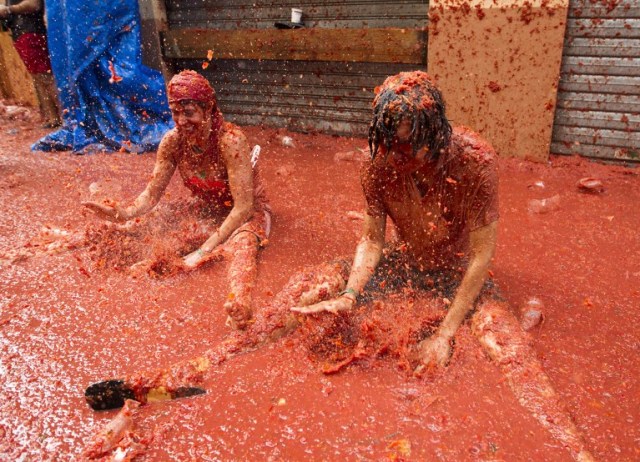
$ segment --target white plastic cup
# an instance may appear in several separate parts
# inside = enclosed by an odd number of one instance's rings
[[[302,15],[302,9],[296,8],[292,8],[291,11],[291,22],[295,24],[299,24],[301,23]]]

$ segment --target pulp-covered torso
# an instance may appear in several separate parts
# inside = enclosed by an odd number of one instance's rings
[[[193,194],[209,203],[214,203],[218,205],[223,206],[231,207],[233,203],[229,182],[227,169],[221,154],[218,140],[211,137],[206,151],[201,155],[196,156],[188,155],[183,155],[177,165],[177,167],[184,184]],[[180,149],[186,152],[191,148],[186,143],[181,143]]]
[[[218,129],[214,124],[205,152],[190,156],[192,148],[184,138],[179,138],[179,147],[180,155],[176,165],[184,185],[190,190],[192,194],[205,202],[208,206],[220,211],[229,211],[233,206],[234,202],[230,187],[228,171],[221,150],[220,140],[224,134],[234,131],[241,131],[231,123],[221,122]],[[266,207],[266,198],[257,166],[253,168],[254,191],[254,208],[258,210]]]
[[[494,149],[476,134],[466,128],[455,128],[449,150],[434,163],[428,163],[413,173],[400,173],[389,164],[384,151],[379,152],[374,160],[364,166],[361,179],[367,204],[367,213],[373,216],[387,215],[394,221],[400,237],[407,245],[409,251],[419,265],[427,268],[442,267],[448,263],[453,264],[463,259],[468,246],[469,232],[487,225],[498,219],[497,178]]]

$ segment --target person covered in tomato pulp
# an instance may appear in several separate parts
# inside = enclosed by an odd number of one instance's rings
[[[228,274],[230,293],[225,306],[230,324],[237,328],[244,328],[251,317],[251,294],[257,271],[257,254],[260,246],[265,244],[270,230],[270,209],[256,168],[252,166],[250,150],[246,137],[239,127],[225,121],[218,107],[215,91],[204,77],[193,71],[183,71],[172,78],[168,85],[169,104],[176,126],[165,134],[159,147],[152,177],[145,189],[129,206],[123,206],[110,199],[85,202],[85,206],[101,218],[122,223],[136,218],[152,210],[158,203],[175,171],[179,172],[184,184],[197,199],[205,214],[225,217],[198,249],[182,257],[183,268],[190,269],[198,267],[222,253],[230,258]]]
[[[121,389],[144,402],[154,391],[205,383],[206,376],[231,357],[283,338],[300,327],[308,342],[310,355],[321,359],[323,373],[335,373],[355,360],[395,352],[416,376],[446,365],[451,357],[455,333],[468,317],[471,331],[511,388],[518,400],[579,462],[595,460],[586,447],[585,441],[537,358],[524,331],[487,276],[495,249],[498,220],[498,186],[496,154],[491,146],[478,135],[465,128],[451,128],[440,92],[426,73],[417,71],[390,76],[376,91],[369,134],[371,159],[363,164],[361,182],[366,203],[363,234],[353,259],[336,259],[295,273],[270,303],[256,311],[255,321],[244,332],[236,332],[195,358],[152,373],[135,374],[118,382],[115,391],[108,380],[88,387],[85,397],[95,410],[110,404],[103,397],[119,396],[118,405],[123,402]],[[383,322],[375,310],[405,310],[415,318],[407,321],[418,326],[428,318],[421,315],[444,307],[445,312],[424,329],[395,341],[389,331],[404,327]],[[424,294],[413,300],[437,301],[436,305],[420,307],[392,301],[395,294]],[[386,242],[387,217],[394,221],[396,237]],[[114,393],[100,394],[104,388]]]
[[[364,164],[361,174],[361,183],[366,202],[363,234],[356,250],[345,289],[337,297],[307,306],[298,306],[291,309],[300,313],[334,312],[353,309],[358,301],[375,298],[376,294],[402,288],[407,285],[452,295],[446,316],[435,333],[418,344],[419,367],[445,365],[451,355],[454,334],[472,309],[479,294],[490,294],[489,266],[494,254],[498,221],[498,183],[495,152],[492,147],[477,134],[466,128],[452,128],[445,115],[445,106],[441,93],[426,73],[416,71],[401,73],[390,77],[376,90],[369,136],[371,159]],[[385,243],[386,218],[393,220],[398,240]]]

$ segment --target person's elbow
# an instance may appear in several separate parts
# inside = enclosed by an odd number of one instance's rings
[[[494,252],[489,249],[484,249],[483,251],[476,254],[472,256],[470,262],[469,267],[474,269],[483,273],[487,273],[491,265],[494,256]]]
[[[374,249],[381,253],[385,243],[385,229],[386,221],[385,217],[378,217],[372,216],[367,213],[365,216],[363,227],[363,232],[360,243]]]
[[[38,12],[44,7],[42,0],[26,0],[20,3],[22,9],[20,14],[30,14]]]
[[[495,254],[496,249],[496,245],[495,241],[485,243],[480,249],[475,252],[472,258],[477,261],[477,264],[484,266],[489,266],[493,259]]]
[[[136,216],[145,214],[154,209],[159,202],[163,194],[164,189],[157,188],[153,186],[148,186],[147,188],[139,197],[134,203],[133,210],[130,212]]]
[[[249,197],[235,203],[233,212],[238,218],[242,223],[248,220],[254,211],[254,201],[253,197]]]
[[[497,226],[497,221],[496,221],[472,233],[471,240],[471,246],[472,250],[471,255],[471,265],[485,268],[489,266],[495,254],[496,248]]]
[[[360,241],[360,245],[364,247],[367,251],[381,256],[383,250],[384,244],[384,239],[380,239],[376,236],[370,236],[365,234]]]

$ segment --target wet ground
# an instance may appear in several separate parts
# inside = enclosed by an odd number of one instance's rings
[[[329,377],[319,372],[299,338],[293,337],[223,364],[206,384],[209,391],[205,396],[145,406],[137,414],[138,432],[154,438],[141,460],[318,460],[569,461],[569,453],[522,408],[465,325],[457,335],[457,350],[447,370],[429,379],[412,379],[390,359],[361,362]],[[500,161],[501,220],[497,255],[493,267],[497,283],[515,311],[531,296],[543,301],[546,318],[541,328],[532,330],[534,349],[598,460],[634,461],[640,459],[640,354],[640,328],[636,322],[640,300],[640,170],[601,165],[574,158],[553,158],[547,166],[512,159]],[[89,383],[168,365],[197,355],[228,335],[222,306],[226,298],[225,263],[217,263],[193,273],[163,278],[133,278],[118,268],[97,268],[86,248],[56,255],[42,255],[0,268],[0,459],[15,461],[76,460],[89,439],[116,413],[95,413],[84,403],[83,390]],[[300,267],[353,253],[362,223],[346,214],[363,208],[356,162],[334,160],[334,154],[365,147],[365,140],[290,133],[247,127],[250,143],[262,145],[261,163],[274,213],[273,234],[260,257],[256,305],[265,304]],[[97,180],[116,197],[135,197],[150,176],[155,156],[120,153],[107,155],[32,154],[27,146],[45,132],[23,124],[9,133],[5,123],[0,141],[0,254],[29,242],[47,225],[67,230],[83,230],[97,222],[79,206]],[[606,188],[603,194],[580,193],[575,182],[588,175],[600,179]],[[542,214],[528,212],[529,200],[558,196],[556,209]],[[186,198],[186,191],[175,177],[163,202]],[[291,135],[296,147],[283,147],[280,135]]]

